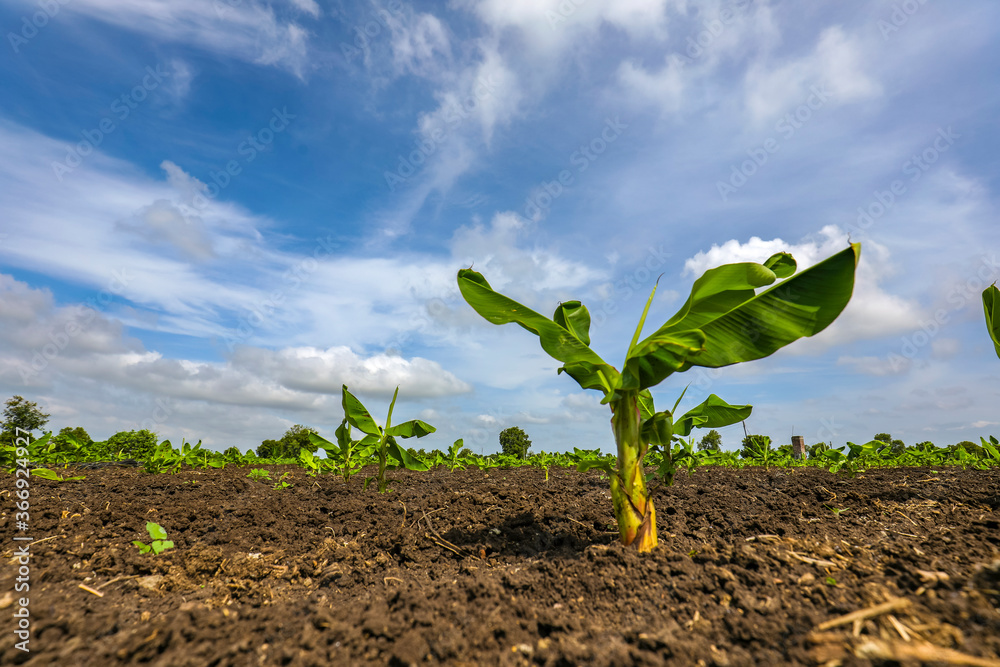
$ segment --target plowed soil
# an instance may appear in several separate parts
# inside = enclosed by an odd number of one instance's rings
[[[853,478],[815,469],[701,468],[654,492],[661,546],[643,556],[617,544],[607,480],[598,471],[536,470],[390,472],[392,493],[361,491],[361,478],[309,477],[300,469],[268,466],[274,478],[287,469],[294,487],[283,490],[247,478],[248,469],[200,470],[153,476],[135,468],[86,471],[86,481],[57,483],[32,477],[30,530],[17,531],[9,475],[0,483],[0,522],[5,540],[0,582],[0,665],[468,665],[904,665],[937,664],[1000,665],[1000,471],[913,468],[870,470]],[[13,536],[31,534],[30,653],[15,649],[16,565]],[[162,524],[177,546],[157,556],[140,553],[131,540],[147,540],[146,521]]]

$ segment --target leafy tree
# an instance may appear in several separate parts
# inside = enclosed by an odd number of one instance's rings
[[[82,427],[64,427],[56,435],[52,437],[51,442],[56,443],[64,443],[71,439],[80,445],[85,447],[91,444],[93,441],[86,430]]]
[[[709,450],[714,451],[719,451],[721,448],[722,437],[718,431],[713,429],[708,432],[701,440],[698,444],[698,450],[701,451]]]
[[[959,449],[963,449],[970,454],[981,457],[985,455],[985,449],[980,445],[970,441],[962,441],[951,447],[952,451],[955,451]]]
[[[60,430],[58,434],[52,437],[50,441],[51,451],[58,456],[68,457],[67,460],[75,460],[85,456],[87,452],[91,450],[93,441],[85,429],[81,427],[72,428],[70,427],[65,427]],[[78,444],[80,449],[76,448]],[[72,440],[74,444],[69,441]]]
[[[2,424],[2,431],[16,438],[24,433],[19,434],[18,429],[24,432],[30,432],[42,429],[48,421],[50,415],[41,411],[36,402],[28,401],[21,396],[16,395],[6,401],[3,413],[4,420]]]
[[[516,426],[502,430],[499,435],[499,439],[503,454],[513,456],[520,459],[526,459],[531,445],[531,441],[523,430]]]
[[[291,458],[298,458],[301,449],[305,449],[313,453],[317,451],[318,445],[312,443],[308,436],[310,432],[318,435],[315,429],[296,424],[286,431],[280,440],[263,440],[256,452],[258,457],[270,459]]]
[[[282,458],[283,447],[281,441],[270,439],[262,441],[261,445],[256,448],[256,453],[259,458],[268,459],[273,459]]]
[[[877,433],[872,439],[878,441],[888,444],[892,443],[892,436],[887,433]]]
[[[156,434],[146,429],[119,432],[110,437],[99,449],[100,456],[113,459],[120,457],[138,460],[147,460],[157,448],[157,438]]]

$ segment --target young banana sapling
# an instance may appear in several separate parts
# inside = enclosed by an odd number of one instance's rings
[[[412,420],[395,426],[390,423],[399,388],[397,387],[390,405],[384,428],[379,426],[362,403],[348,391],[347,385],[342,386],[342,404],[345,414],[345,421],[338,430],[338,445],[334,445],[319,438],[312,440],[324,448],[324,443],[337,451],[344,452],[345,442],[348,448],[372,446],[379,463],[376,477],[366,479],[365,488],[374,480],[380,493],[388,491],[384,473],[389,466],[388,460],[390,456],[399,462],[399,466],[412,470],[428,470],[427,464],[413,456],[396,442],[396,438],[422,437],[436,431],[435,427],[420,420]],[[351,442],[349,429],[352,425],[367,435],[359,441]]]
[[[717,428],[744,420],[753,407],[730,405],[714,394],[677,419],[671,410],[656,411],[650,389],[671,375],[698,366],[715,368],[766,357],[799,338],[814,335],[827,327],[842,311],[851,297],[861,244],[855,244],[795,276],[796,262],[789,253],[777,253],[761,264],[749,262],[729,264],[709,270],[694,283],[690,295],[680,311],[647,338],[639,340],[656,288],[652,290],[632,339],[621,371],[607,363],[590,348],[590,313],[578,300],[560,303],[550,319],[493,290],[483,275],[470,269],[459,270],[457,279],[460,291],[471,307],[493,324],[515,323],[539,337],[542,350],[563,363],[557,372],[566,373],[584,388],[601,391],[612,412],[611,424],[617,447],[616,461],[596,458],[579,462],[578,468],[600,467],[608,473],[621,542],[646,553],[656,546],[655,510],[646,485],[643,462],[650,445],[661,449],[669,460],[675,436],[688,436],[693,428]],[[761,293],[755,291],[780,279],[786,279]]]

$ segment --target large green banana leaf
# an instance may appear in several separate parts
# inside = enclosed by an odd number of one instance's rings
[[[406,468],[410,470],[425,471],[429,469],[428,463],[414,457],[403,447],[396,442],[395,438],[389,436],[387,440],[388,449],[388,453],[399,461]]]
[[[392,436],[404,438],[416,437],[420,438],[436,431],[435,427],[427,423],[420,420],[412,420],[407,422],[389,427],[385,429],[386,436]]]
[[[685,306],[688,313],[667,323],[659,330],[639,343],[627,360],[621,382],[622,386],[644,388],[655,386],[673,372],[683,372],[694,366],[719,367],[766,357],[797,339],[814,335],[827,327],[845,308],[853,291],[855,271],[860,253],[860,244],[855,243],[831,257],[761,293],[741,301],[753,282],[767,279],[767,273],[740,265],[731,265],[706,272],[707,282],[693,286],[693,294]],[[687,355],[679,366],[676,351],[665,346],[690,332],[675,330],[685,321],[698,323],[697,330],[705,336],[704,350]],[[730,310],[720,313],[718,306],[728,299],[739,303]],[[787,276],[788,261],[781,259],[777,264]],[[735,294],[726,295],[726,279]],[[718,271],[730,267],[745,267],[734,271]]]
[[[983,301],[987,327],[995,346],[996,353],[1000,358],[1000,291],[995,284],[983,291]]]
[[[674,434],[681,436],[688,436],[693,428],[718,428],[730,425],[747,419],[752,411],[752,406],[748,405],[738,406],[730,405],[715,394],[711,394],[705,401],[674,421]]]
[[[565,364],[560,370],[566,372],[585,388],[600,388],[609,389],[609,385],[617,381],[618,371],[608,364],[588,346],[589,340],[588,330],[590,317],[585,307],[576,302],[567,302],[557,309],[555,316],[572,328],[568,329],[513,300],[494,291],[482,275],[470,269],[463,269],[458,272],[458,286],[464,298],[474,310],[487,320],[495,324],[517,323],[526,330],[539,336],[541,346],[546,353]]]
[[[354,396],[349,392],[346,385],[342,386],[342,405],[347,419],[351,425],[367,434],[378,436],[382,433],[381,429],[374,420],[365,406]]]

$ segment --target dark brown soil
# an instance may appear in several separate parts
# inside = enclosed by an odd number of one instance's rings
[[[13,479],[2,479],[0,522],[5,536],[0,588],[0,663],[4,665],[540,665],[903,665],[936,664],[1000,665],[1000,471],[914,468],[873,470],[851,478],[811,468],[783,470],[707,468],[679,476],[675,486],[655,490],[661,547],[645,556],[617,545],[607,481],[600,473],[553,469],[547,482],[541,470],[390,472],[393,492],[382,495],[335,477],[310,478],[299,468],[289,468],[294,487],[285,491],[247,478],[247,468],[152,476],[135,469],[90,470],[82,483],[31,479],[31,653],[14,648],[15,577]],[[177,547],[158,556],[140,554],[131,540],[147,540],[145,522],[162,524]],[[859,621],[830,625],[833,618],[893,601]]]

